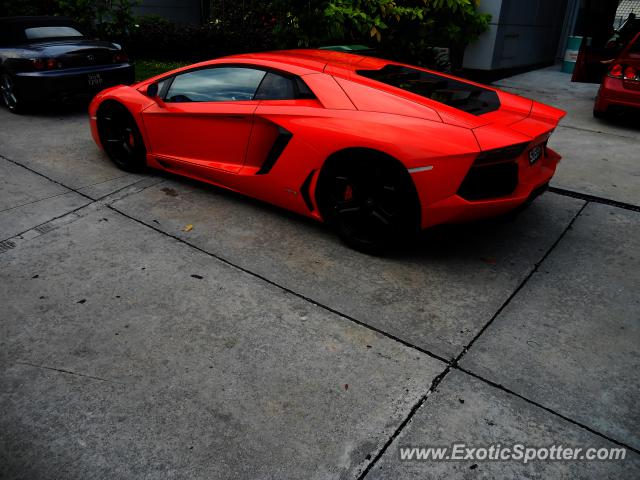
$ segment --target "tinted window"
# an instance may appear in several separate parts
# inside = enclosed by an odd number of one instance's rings
[[[359,75],[369,78],[465,111],[472,114],[478,115],[496,110],[500,107],[499,98],[494,91],[432,73],[408,67],[393,65],[387,65],[380,70],[357,70]]]
[[[252,100],[260,83],[265,75],[264,71],[247,68],[235,67],[222,67],[197,70],[182,74],[175,77],[164,99],[169,102],[210,102],[231,101]]]
[[[314,99],[316,98],[314,94],[304,82],[304,81],[296,77],[295,81],[297,88],[297,98],[304,99]]]
[[[255,99],[264,100],[294,99],[296,98],[294,84],[292,79],[274,73],[268,72],[264,78],[255,96]]]
[[[74,28],[66,26],[43,26],[39,27],[25,28],[25,35],[28,40],[47,38],[68,37],[82,37],[83,35]]]
[[[298,77],[289,77],[271,72],[268,72],[264,78],[254,98],[260,100],[275,100],[298,99],[315,99],[316,97],[306,84]]]

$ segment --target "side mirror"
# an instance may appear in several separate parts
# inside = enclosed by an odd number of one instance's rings
[[[147,88],[146,93],[148,97],[153,98],[155,99],[158,95],[158,90],[159,88],[158,83],[151,83],[151,84],[147,86]]]
[[[157,82],[154,82],[147,86],[146,93],[147,96],[152,99],[161,107],[165,107],[165,104],[163,100],[158,96],[159,92],[159,86]]]

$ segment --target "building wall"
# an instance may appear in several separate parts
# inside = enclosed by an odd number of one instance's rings
[[[191,23],[199,24],[202,20],[201,4],[201,0],[142,0],[139,5],[133,8],[135,15],[159,15],[173,22],[186,24]]]
[[[567,0],[481,0],[479,9],[492,15],[489,31],[485,32],[478,41],[470,45],[466,50],[463,64],[465,68],[485,70],[493,70],[506,69],[551,62],[555,61],[567,8]]]
[[[624,21],[626,21],[630,13],[634,13],[638,17],[640,17],[640,0],[621,0],[616,13],[616,17],[614,25],[617,28],[621,26]]]

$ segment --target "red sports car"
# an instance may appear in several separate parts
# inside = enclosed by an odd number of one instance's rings
[[[595,103],[593,113],[595,118],[603,118],[614,109],[640,108],[640,32],[611,64],[607,74],[603,78]]]
[[[187,66],[130,86],[113,87],[98,94],[89,107],[92,136],[120,168],[135,171],[147,166],[191,177],[248,195],[331,224],[348,244],[366,252],[378,252],[405,235],[430,226],[503,214],[522,206],[544,190],[554,173],[560,157],[546,145],[564,111],[488,87],[426,69],[375,58],[324,50],[294,50],[232,56]]]

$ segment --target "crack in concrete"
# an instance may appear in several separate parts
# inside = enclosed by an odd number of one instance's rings
[[[599,130],[594,130],[586,128],[569,125],[560,124],[557,128],[563,128],[592,133],[604,135],[612,136],[620,138],[636,140],[636,137],[633,137],[611,132],[607,132]]]
[[[17,365],[21,365],[53,371],[77,376],[96,380],[104,382],[116,384],[121,385],[126,385],[125,383],[119,382],[112,380],[90,375],[79,373],[64,369],[42,365],[35,364],[28,362],[21,362],[19,361],[14,363]]]

